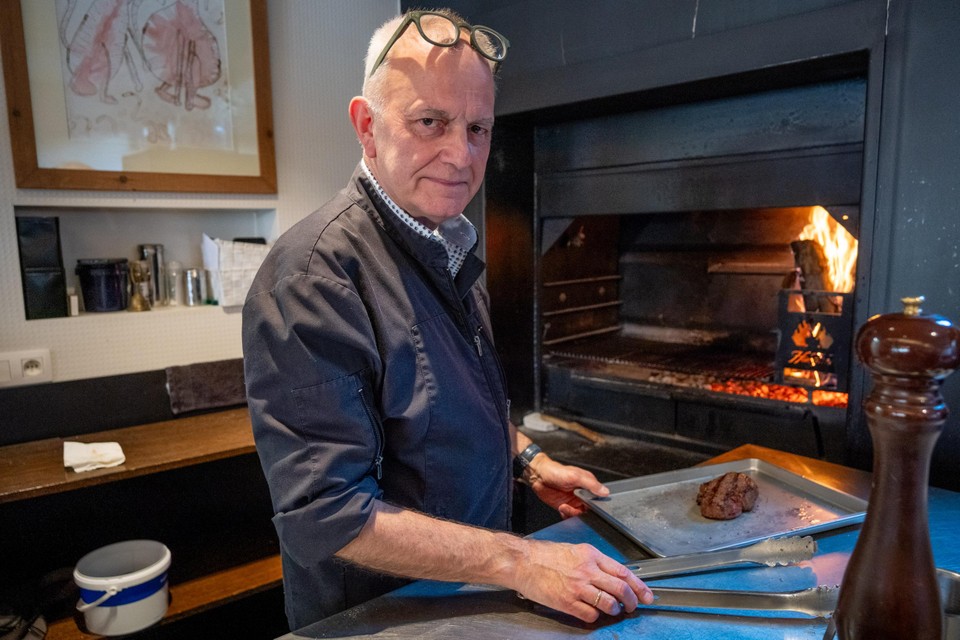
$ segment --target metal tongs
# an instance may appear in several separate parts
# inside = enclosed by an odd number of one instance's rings
[[[680,555],[670,557],[654,558],[631,562],[626,565],[638,578],[647,579],[671,575],[677,575],[745,563],[773,566],[792,564],[812,558],[818,546],[811,536],[794,537],[769,538],[745,547]]]
[[[839,587],[820,586],[791,592],[767,592],[657,587],[650,588],[656,599],[650,608],[671,607],[779,611],[792,611],[816,617],[829,617],[836,607]],[[636,561],[626,565],[639,577],[645,579],[682,574],[739,564],[750,563],[772,567],[796,563],[812,558],[818,546],[811,536],[801,537],[769,538],[745,547]]]
[[[797,612],[815,617],[829,618],[837,607],[839,586],[819,586],[790,592],[764,592],[725,590],[670,588],[663,587],[651,588],[656,601],[648,606],[652,608],[673,607]]]

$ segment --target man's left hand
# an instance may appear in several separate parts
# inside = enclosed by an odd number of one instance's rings
[[[577,467],[558,463],[545,454],[540,454],[533,459],[526,473],[528,483],[541,501],[556,509],[563,518],[579,515],[588,509],[585,503],[573,494],[574,490],[580,488],[585,489],[602,498],[610,494],[608,488],[598,481],[592,472]]]

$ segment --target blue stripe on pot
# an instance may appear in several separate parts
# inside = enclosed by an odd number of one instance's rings
[[[160,575],[146,582],[130,587],[124,589],[112,597],[101,603],[97,606],[105,607],[124,605],[142,600],[152,595],[161,589],[167,581],[167,571]],[[88,604],[94,602],[104,595],[105,591],[97,591],[80,588],[80,595],[83,602]]]

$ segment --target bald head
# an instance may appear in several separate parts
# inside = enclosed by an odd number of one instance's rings
[[[364,62],[364,77],[362,94],[375,111],[381,111],[384,100],[384,79],[387,74],[386,70],[392,66],[397,66],[399,60],[405,59],[409,62],[410,58],[397,51],[399,45],[402,50],[405,44],[412,42],[426,46],[421,48],[428,51],[433,45],[423,40],[416,24],[408,21],[400,38],[390,47],[389,51],[384,52],[396,30],[408,19],[406,13],[390,19],[379,27],[373,34],[369,42]],[[455,24],[466,24],[465,20],[458,14],[450,9],[443,8],[431,11],[447,17]],[[451,48],[457,49],[470,48],[469,35],[466,31],[460,30],[458,43]],[[491,77],[496,73],[497,62],[485,58],[474,52],[490,68]],[[374,67],[382,53],[386,53],[376,70]],[[478,34],[478,38],[485,39],[486,35]]]
[[[482,183],[489,151],[494,119],[494,80],[490,62],[470,45],[468,30],[459,30],[459,39],[454,46],[437,46],[421,37],[415,25],[410,25],[394,43],[367,83],[365,96],[354,98],[350,105],[350,117],[363,149],[364,161],[387,195],[409,214],[431,227],[460,214]],[[392,32],[388,23],[385,28],[391,37],[396,31],[396,22]],[[380,56],[381,49],[370,54]]]

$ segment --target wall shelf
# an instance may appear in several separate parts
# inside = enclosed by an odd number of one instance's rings
[[[139,259],[138,244],[159,244],[164,246],[164,262],[177,261],[183,268],[202,267],[201,243],[202,235],[229,240],[241,237],[260,237],[270,241],[276,234],[276,210],[267,208],[209,207],[176,208],[141,206],[93,207],[17,205],[14,212],[16,217],[58,217],[63,260],[68,286],[75,286],[79,294],[80,289],[75,270],[78,259],[115,258]]]
[[[0,320],[11,329],[1,340],[19,348],[49,348],[53,362],[53,381],[61,382],[160,369],[172,366],[240,357],[241,347],[239,306],[215,310],[184,306],[174,312],[157,306],[158,313],[100,313],[69,317],[26,320],[17,236],[0,245],[0,253],[9,252],[16,266],[16,282],[7,282],[10,305],[0,312]],[[56,217],[59,221],[59,233],[66,290],[74,289],[83,308],[83,289],[75,270],[80,259],[139,259],[139,244],[162,244],[164,263],[178,262],[182,270],[204,267],[201,248],[203,235],[218,239],[259,238],[269,241],[277,236],[277,211],[263,206],[225,206],[218,202],[193,203],[189,206],[157,206],[153,201],[135,202],[117,206],[17,204],[14,208],[14,217]],[[181,275],[181,290],[186,290]]]

